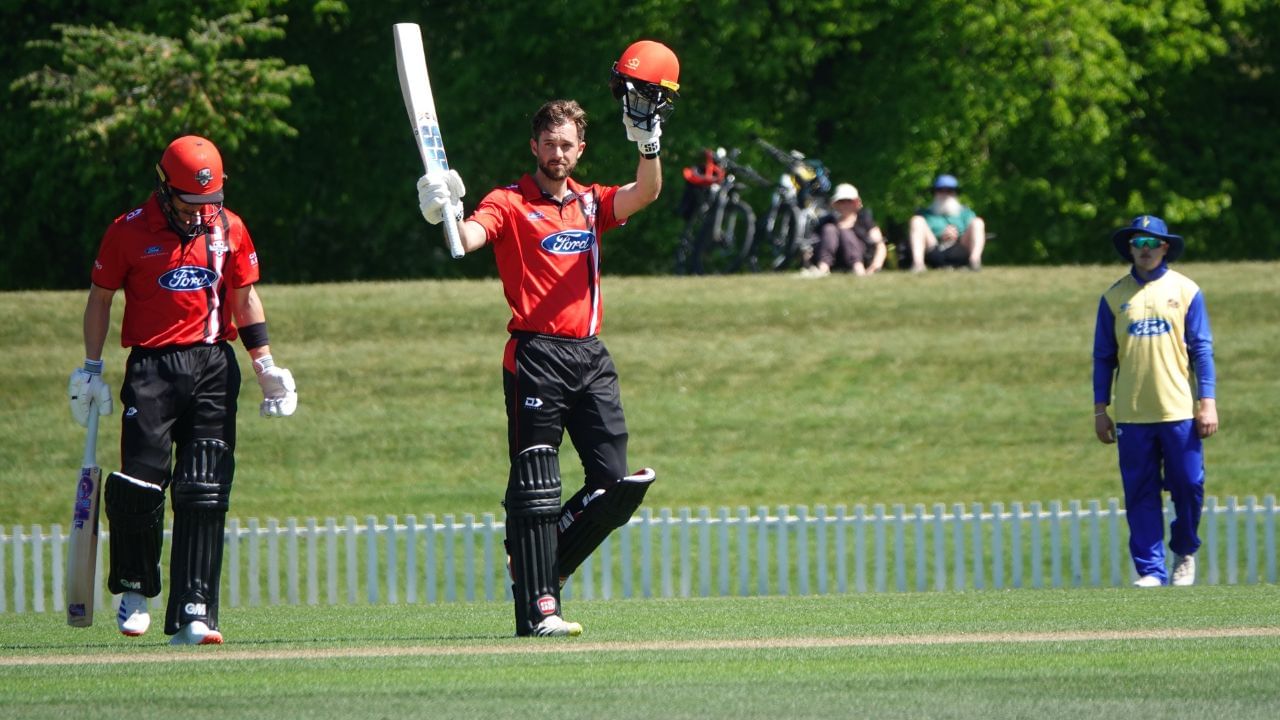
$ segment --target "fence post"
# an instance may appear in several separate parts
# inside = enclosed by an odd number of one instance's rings
[[[995,502],[992,506],[992,585],[995,590],[1003,589],[1004,584],[1003,528],[1004,510],[1002,502]]]
[[[946,589],[946,565],[944,505],[936,502],[933,507],[934,565],[935,582],[933,587],[937,591],[942,591]]]
[[[1268,495],[1264,497],[1265,517],[1264,531],[1265,535],[1266,579],[1268,583],[1275,584],[1277,580],[1276,561],[1277,554],[1275,532],[1276,504],[1274,495]]]
[[[399,531],[398,519],[396,515],[387,515],[385,519],[386,527],[383,533],[386,543],[386,602],[390,604],[399,604],[399,561],[398,557]]]
[[[1072,587],[1080,587],[1083,583],[1083,572],[1081,538],[1081,503],[1077,500],[1071,500],[1069,506],[1070,520],[1071,524],[1070,529],[1071,581]]]
[[[857,593],[863,593],[867,592],[866,575],[866,550],[865,535],[866,513],[864,505],[858,504],[855,508],[854,528],[855,552],[855,585]]]
[[[279,521],[275,518],[267,518],[267,539],[268,601],[271,605],[280,605],[279,566],[280,561],[279,554]]]
[[[1062,506],[1060,501],[1054,500],[1049,503],[1051,570],[1051,587],[1056,588],[1062,587],[1062,534],[1061,530],[1062,520]]]
[[[744,506],[740,506],[737,511],[738,559],[738,573],[739,587],[738,596],[743,597],[749,596],[750,580],[749,510]]]
[[[476,598],[476,587],[474,534],[475,516],[471,513],[464,513],[463,517],[462,536],[464,560],[464,597],[469,602],[473,602]]]
[[[43,530],[41,524],[34,524],[31,530],[31,547],[33,578],[32,586],[33,592],[33,611],[40,613],[45,612],[44,541]]]
[[[287,530],[287,542],[286,546],[287,556],[287,598],[290,605],[299,605],[299,563],[297,534],[298,526],[296,518],[290,517],[286,520]]]
[[[53,606],[57,611],[66,608],[64,592],[65,575],[63,558],[64,554],[64,538],[60,523],[54,523],[51,527],[52,572],[51,579],[53,598]],[[95,580],[99,577],[95,573]]]
[[[661,556],[659,560],[661,589],[662,597],[668,598],[673,597],[673,574],[671,530],[672,526],[672,514],[670,508],[662,508],[660,512],[660,549]]]
[[[789,529],[789,517],[790,511],[788,506],[784,505],[778,507],[777,528],[777,558],[778,574],[777,591],[779,595],[785,596],[790,594],[790,588],[789,583],[790,575],[788,543]]]
[[[495,548],[496,518],[493,512],[487,512],[482,515],[482,520],[484,528],[483,557],[484,583],[483,583],[485,600],[494,602],[495,598],[494,578],[498,571],[495,565]],[[601,550],[607,567],[608,549],[602,544]]]
[[[874,575],[875,591],[881,593],[886,590],[887,570],[886,514],[886,510],[884,504],[875,504],[873,508],[874,512]]]
[[[620,543],[620,567],[623,598],[630,598],[634,596],[633,589],[633,576],[634,572],[633,557],[631,547],[632,529],[636,522],[634,518],[620,529],[621,534]],[[647,509],[642,509],[642,513],[648,512]]]
[[[338,597],[337,593],[338,583],[338,567],[337,560],[338,556],[337,543],[338,532],[336,518],[330,516],[326,521],[326,586],[327,594],[326,598],[329,605],[336,605]]]
[[[680,597],[685,598],[689,597],[691,593],[692,573],[691,565],[692,561],[691,554],[691,517],[690,508],[681,508],[679,515],[680,533],[679,541],[680,549],[680,585],[679,589]]]
[[[608,600],[613,598],[613,589],[612,534],[609,534],[602,542],[596,554],[600,562],[600,598]]]
[[[711,528],[710,509],[702,506],[699,510],[698,520],[699,536],[699,552],[698,556],[699,568],[699,582],[698,597],[709,597],[711,593],[710,587],[711,553]]]
[[[762,506],[757,508],[757,595],[764,596],[769,594],[769,581],[768,564],[770,556],[768,550],[768,533],[769,525],[767,508]]]
[[[1021,588],[1023,584],[1023,558],[1022,525],[1024,513],[1021,502],[1014,501],[1011,505],[1011,527],[1010,542],[1012,551],[1010,564],[1011,576],[1011,584],[1013,588]]]
[[[358,575],[357,533],[355,517],[348,515],[345,519],[345,552],[346,568],[347,600],[348,604],[355,604],[357,596]]]
[[[1257,571],[1257,502],[1255,496],[1247,496],[1245,502],[1246,512],[1245,516],[1246,526],[1246,540],[1245,544],[1246,556],[1246,584],[1256,584],[1258,576]]]
[[[412,514],[405,517],[405,586],[406,603],[412,605],[417,603],[417,588],[418,584],[417,553],[418,524],[416,515]]]
[[[249,605],[257,607],[261,604],[260,544],[260,527],[258,518],[250,518],[248,522],[248,565]]]
[[[1111,497],[1108,501],[1108,524],[1109,544],[1110,584],[1113,588],[1123,585],[1123,577],[1121,571],[1121,563],[1119,517],[1120,515],[1119,500]]]
[[[437,602],[437,588],[438,584],[436,570],[436,522],[433,514],[429,514],[424,517],[425,546],[423,560],[424,572],[425,598],[427,603],[433,604]]]
[[[1238,584],[1238,534],[1237,499],[1234,495],[1227,498],[1226,509],[1227,535],[1227,583],[1233,585]]]
[[[965,536],[964,519],[964,508],[962,504],[956,502],[953,506],[953,545],[954,559],[953,586],[955,590],[960,591],[965,590],[966,580],[966,574],[964,558]]]
[[[14,611],[20,614],[26,612],[25,552],[26,540],[24,534],[24,529],[22,525],[14,526],[12,537],[13,554],[14,592]]]
[[[804,505],[799,505],[796,510],[796,535],[795,539],[797,551],[796,563],[797,567],[798,594],[805,596],[810,595],[809,539],[808,516],[808,508]]]
[[[816,543],[817,561],[816,565],[817,573],[818,593],[824,595],[829,593],[828,570],[829,566],[827,545],[828,525],[829,525],[826,506],[818,505],[815,510]]]
[[[837,591],[843,594],[848,592],[847,533],[848,520],[846,507],[842,504],[836,507],[835,542]]]
[[[913,520],[915,543],[915,591],[922,592],[927,588],[927,571],[925,539],[925,509],[923,504],[916,503],[913,509],[914,514]]]
[[[1031,557],[1032,587],[1038,589],[1043,587],[1043,563],[1042,540],[1042,523],[1041,504],[1037,501],[1033,501],[1030,505],[1030,523],[1029,532],[1031,536]]]
[[[444,600],[449,603],[457,600],[456,544],[455,540],[456,524],[453,514],[445,514],[442,519],[443,529],[443,554],[444,566],[442,579],[444,586]]]
[[[1089,584],[1093,587],[1100,587],[1101,580],[1100,545],[1101,541],[1100,528],[1100,504],[1096,499],[1089,502],[1090,538],[1090,551],[1089,555],[1090,577]]]
[[[1214,495],[1206,498],[1202,514],[1202,525],[1206,526],[1204,548],[1200,554],[1208,558],[1208,572],[1207,583],[1211,585],[1219,584],[1218,541],[1218,514],[1217,499]]]
[[[718,536],[718,547],[719,559],[717,571],[718,587],[718,595],[723,596],[728,596],[730,589],[729,569],[730,557],[728,545],[730,535],[729,530],[729,509],[725,506],[721,506],[718,512],[719,523],[717,532]],[[710,553],[708,548],[708,557]]]
[[[973,578],[973,588],[980,590],[985,589],[984,554],[983,532],[984,528],[983,517],[984,513],[981,503],[974,503],[972,507],[973,522],[972,543],[973,560],[972,564]]]
[[[317,522],[315,517],[309,517],[306,522],[307,534],[307,604],[313,606],[318,605],[318,549]]]
[[[893,508],[894,512],[894,575],[896,592],[906,592],[905,523],[905,509],[903,504],[895,504]]]
[[[378,545],[377,518],[372,515],[366,515],[365,530],[366,540],[365,547],[366,553],[365,558],[366,596],[368,604],[377,604],[380,599],[380,585],[378,577]]]

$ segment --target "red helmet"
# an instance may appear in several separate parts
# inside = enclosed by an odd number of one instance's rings
[[[219,151],[210,140],[194,135],[187,135],[174,140],[166,149],[157,167],[157,171],[162,184],[168,186],[173,194],[184,202],[197,205],[222,203],[224,197],[223,188],[224,177],[222,160]]]
[[[625,113],[637,127],[648,130],[653,128],[659,118],[665,119],[674,108],[673,99],[678,96],[679,82],[679,61],[671,49],[659,42],[647,40],[642,40],[631,44],[613,66],[610,84],[615,98],[622,100]]]
[[[679,60],[671,49],[659,42],[648,40],[640,40],[630,45],[614,65],[615,72],[633,79],[661,86],[674,93],[679,90]]]

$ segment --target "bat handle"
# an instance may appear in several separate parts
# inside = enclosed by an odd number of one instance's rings
[[[453,259],[457,259],[461,258],[466,254],[462,244],[458,224],[453,218],[458,216],[456,203],[451,202],[445,209],[445,220],[444,224],[447,243],[451,255]]]
[[[82,465],[82,467],[92,467],[97,465],[96,460],[96,444],[99,422],[99,415],[96,402],[91,400],[89,406],[89,414],[87,420],[87,434]]]

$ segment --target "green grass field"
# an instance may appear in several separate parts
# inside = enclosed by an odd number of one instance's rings
[[[510,608],[504,604],[359,608],[255,608],[223,613],[227,644],[220,647],[168,648],[156,630],[139,640],[117,636],[108,617],[89,630],[68,630],[56,616],[18,622],[12,616],[0,618],[0,717],[59,718],[91,712],[93,717],[376,718],[422,717],[809,718],[1075,718],[1083,717],[1273,718],[1280,703],[1280,627],[1274,586],[1237,587],[859,595],[801,598],[578,602],[569,609],[587,628],[581,638],[542,640],[508,638]]]
[[[708,278],[605,278],[606,340],[619,366],[631,433],[631,463],[657,467],[661,478],[646,503],[652,507],[1053,500],[1106,498],[1119,495],[1114,449],[1097,444],[1091,429],[1090,349],[1098,296],[1125,268],[1116,266],[989,269],[981,273],[938,272],[916,277],[894,272],[861,281],[846,276],[812,282],[767,275]],[[496,280],[262,287],[276,355],[298,377],[302,408],[294,418],[267,421],[255,416],[260,393],[246,368],[232,515],[253,516],[498,512],[507,472],[500,367],[507,310]],[[81,359],[81,292],[0,293],[0,523],[64,523],[83,436],[66,411],[66,376]],[[1217,343],[1222,432],[1208,444],[1209,495],[1273,494],[1280,450],[1274,434],[1280,379],[1274,370],[1275,332],[1280,316],[1275,297],[1276,263],[1180,265],[1205,289]],[[108,471],[117,465],[119,407],[101,431],[100,462]],[[117,346],[121,297],[106,359],[109,383],[122,380],[124,352]],[[564,458],[566,481],[573,486],[576,460]]]

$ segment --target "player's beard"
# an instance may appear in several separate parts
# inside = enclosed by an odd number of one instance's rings
[[[953,195],[947,195],[940,197],[935,197],[932,203],[931,208],[934,214],[944,216],[955,216],[960,214],[962,207],[957,197]]]
[[[570,176],[576,167],[576,161],[565,159],[553,165],[549,163],[539,163],[538,166],[543,175],[550,179],[558,181],[564,180]]]

